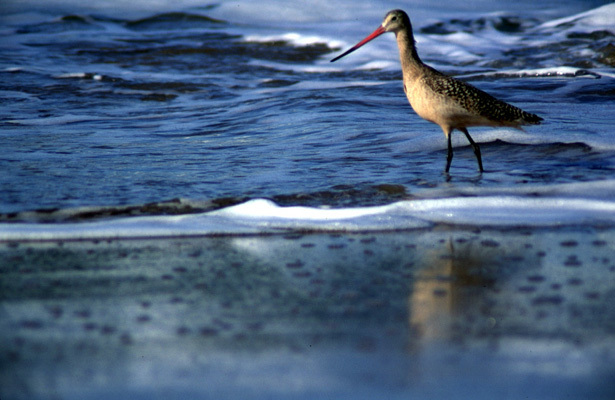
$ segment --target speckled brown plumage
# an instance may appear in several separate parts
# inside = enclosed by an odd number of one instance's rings
[[[429,67],[431,73],[427,74],[422,81],[432,90],[443,95],[457,103],[462,107],[470,112],[481,116],[493,121],[495,125],[506,125],[510,123],[514,125],[523,124],[539,124],[542,119],[536,115],[526,112],[519,108],[511,105],[494,97],[483,91],[467,83],[443,74]]]
[[[398,45],[403,75],[403,87],[410,104],[417,114],[424,119],[439,125],[447,138],[448,150],[445,170],[448,174],[453,156],[451,134],[454,129],[462,131],[473,148],[477,159],[479,170],[483,172],[482,160],[479,146],[473,140],[466,129],[471,126],[496,126],[519,128],[523,125],[539,124],[542,118],[504,102],[469,84],[441,73],[423,63],[417,53],[410,20],[403,10],[393,10],[386,14],[383,24],[371,34],[356,45],[331,61],[335,61],[357,49],[366,43],[384,33],[391,32],[395,33]]]

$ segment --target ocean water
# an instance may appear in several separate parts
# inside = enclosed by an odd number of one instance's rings
[[[614,72],[612,47],[615,5],[597,1],[545,2],[535,8],[533,2],[472,2],[464,6],[448,1],[435,6],[428,2],[314,2],[309,7],[275,0],[263,5],[245,1],[208,4],[194,1],[131,3],[104,1],[89,6],[67,0],[47,2],[2,2],[0,53],[0,136],[0,211],[3,221],[19,221],[30,218],[20,213],[45,210],[38,218],[54,221],[49,211],[130,206],[140,210],[154,204],[148,214],[205,210],[256,198],[269,198],[282,205],[348,207],[379,205],[412,198],[492,195],[500,190],[523,197],[544,190],[553,195],[578,183],[577,196],[609,199],[613,191],[597,192],[596,188],[613,187],[615,144],[612,137]],[[455,155],[450,176],[443,175],[447,142],[438,127],[417,117],[408,105],[401,87],[399,62],[393,35],[386,35],[332,65],[329,60],[373,30],[389,8],[405,8],[412,18],[421,58],[442,71],[460,77],[502,99],[544,117],[544,124],[521,131],[499,128],[473,128],[470,133],[481,144],[486,173],[478,175],[474,157],[461,134],[454,134]],[[179,201],[193,207],[171,207]]]
[[[0,7],[0,399],[292,398],[611,399],[615,397],[615,136],[615,3],[591,0],[538,1],[291,1],[103,0],[3,0]],[[485,172],[478,174],[475,157],[462,134],[454,133],[455,154],[450,173],[445,175],[446,141],[439,127],[416,116],[405,99],[394,35],[386,34],[336,63],[328,62],[377,28],[388,9],[408,11],[423,61],[541,117],[544,123],[521,130],[482,127],[469,130],[482,149]]]

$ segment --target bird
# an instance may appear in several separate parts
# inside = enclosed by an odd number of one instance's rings
[[[356,50],[384,33],[391,32],[395,34],[398,46],[403,76],[403,89],[411,106],[421,118],[441,126],[447,140],[447,159],[445,171],[448,175],[453,157],[451,134],[456,129],[464,134],[472,147],[477,160],[480,173],[484,172],[480,148],[468,133],[468,127],[484,126],[499,127],[509,127],[520,129],[522,125],[538,125],[544,119],[534,114],[529,113],[498,99],[466,82],[444,74],[425,64],[418,55],[410,19],[403,10],[396,9],[388,12],[382,23],[376,30],[345,52],[329,61],[334,62]]]

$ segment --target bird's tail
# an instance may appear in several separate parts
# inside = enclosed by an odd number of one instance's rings
[[[537,115],[531,113],[525,112],[523,112],[522,120],[527,124],[536,125],[540,124],[543,119]]]

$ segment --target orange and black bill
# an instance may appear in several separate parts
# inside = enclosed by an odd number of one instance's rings
[[[356,50],[365,44],[386,32],[384,28],[385,27],[380,26],[373,32],[368,36],[351,48],[342,54],[332,59],[330,62],[334,62],[339,59],[343,57]]]

